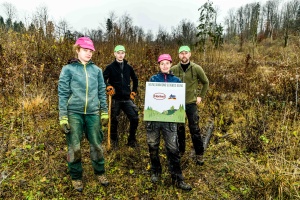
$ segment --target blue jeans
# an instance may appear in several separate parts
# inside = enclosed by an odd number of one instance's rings
[[[162,133],[165,144],[167,154],[168,164],[168,168],[171,174],[172,179],[176,181],[184,180],[183,179],[182,173],[180,165],[180,158],[178,145],[177,130],[177,123],[161,122],[148,122],[146,127],[147,131],[147,141],[149,149],[151,165],[151,169],[152,173],[162,174],[162,169],[159,157],[159,153],[160,137]]]
[[[139,118],[138,117],[138,110],[136,105],[130,100],[121,100],[113,99],[112,102],[111,119],[112,117],[111,126],[111,140],[117,142],[118,140],[118,135],[117,131],[118,125],[118,117],[120,113],[121,109],[126,114],[130,122],[129,135],[128,140],[131,141],[135,141],[136,139],[136,132],[138,125]]]
[[[72,180],[82,179],[82,174],[83,172],[81,158],[81,143],[83,136],[84,132],[90,145],[90,156],[94,170],[94,174],[99,175],[105,173],[104,165],[104,161],[103,150],[101,144],[103,137],[103,133],[101,127],[101,123],[99,115],[95,114],[91,114],[89,115],[72,113],[68,115],[69,124],[71,129],[69,134],[66,135],[66,137],[68,148],[68,155],[67,157],[69,172],[71,176]]]
[[[188,120],[188,124],[190,132],[193,145],[195,150],[195,154],[198,155],[203,155],[204,151],[203,142],[199,126],[199,117],[197,107],[198,106],[194,103],[190,104],[186,104],[186,115]],[[179,149],[182,154],[183,153],[185,152],[186,142],[185,124],[180,123],[179,125],[178,123],[178,131]]]

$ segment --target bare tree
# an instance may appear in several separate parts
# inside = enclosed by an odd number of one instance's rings
[[[264,33],[265,37],[273,39],[273,34],[276,24],[279,24],[279,18],[278,14],[279,0],[268,0],[263,8],[263,12],[265,17],[266,17],[265,28]],[[262,29],[261,31],[263,31]]]
[[[60,38],[64,37],[67,33],[69,33],[72,28],[69,24],[65,19],[61,19],[58,23],[56,27],[56,29],[57,37]]]
[[[12,21],[16,19],[15,18],[17,17],[17,11],[16,7],[12,4],[8,2],[5,2],[1,5],[3,5],[5,14],[8,16],[6,17]]]
[[[294,22],[297,20],[297,12],[299,8],[300,2],[299,4],[299,0],[294,0],[290,2],[288,2],[284,5],[283,14],[283,20],[284,38],[284,45],[285,47],[288,45],[288,41],[289,35],[292,30]]]
[[[36,29],[40,29],[41,30],[45,33],[49,32],[48,30],[47,32],[47,27],[49,19],[49,17],[48,8],[46,6],[42,5],[38,7],[37,6],[35,13],[33,13],[32,18],[32,24],[34,24]]]
[[[194,24],[191,22],[185,19],[181,21],[178,26],[174,28],[174,27],[171,28],[173,39],[180,45],[186,44],[187,45],[194,45],[196,42],[196,36],[197,30]]]
[[[146,42],[152,42],[154,40],[154,36],[152,32],[152,30],[148,30],[145,37]]]
[[[227,27],[226,29],[226,33],[228,40],[235,37],[237,34],[237,20],[236,18],[234,9],[230,9],[228,12],[228,14],[226,18],[225,19],[225,26]]]
[[[159,26],[158,32],[156,38],[156,42],[160,44],[165,45],[170,37],[168,33],[163,27]]]
[[[133,30],[132,32],[133,24],[132,26],[133,21],[129,14],[125,13],[120,17],[118,24],[119,22],[120,31],[121,29],[121,34],[122,38],[126,39],[124,40],[128,40],[130,41],[132,36]]]
[[[133,29],[134,39],[133,37],[134,41],[134,42],[138,43],[143,41],[145,37],[145,34],[143,29],[137,26],[134,26]]]
[[[53,22],[52,21],[48,21],[46,27],[46,37],[48,38],[52,38],[54,36],[55,30],[55,26]]]
[[[86,30],[85,34],[84,35],[88,36],[95,42],[99,42],[103,41],[103,32],[100,28],[98,29]]]
[[[238,28],[238,32],[240,35],[240,50],[244,49],[243,48],[244,40],[244,31],[245,25],[244,27],[245,21],[243,13],[244,8],[242,7],[240,7],[237,12],[237,20],[238,26],[239,30]]]
[[[113,45],[115,45],[115,42],[116,30],[114,29],[116,25],[116,21],[117,17],[115,13],[116,12],[111,11],[109,14],[107,19],[106,20],[106,31],[105,36],[107,41],[111,40],[113,41]]]
[[[258,3],[253,3],[255,4],[251,4],[251,12],[250,29],[250,36],[253,43],[255,44],[257,40],[258,25],[260,13],[260,4]]]

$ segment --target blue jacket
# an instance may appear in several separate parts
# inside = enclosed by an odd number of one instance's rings
[[[63,66],[62,70],[60,74],[58,86],[59,106],[59,117],[68,116],[68,113],[91,114],[99,114],[99,111],[107,113],[106,92],[106,87],[104,81],[102,70],[91,61],[84,65],[77,60],[76,60],[71,63],[67,65]]]
[[[154,75],[150,78],[150,82],[169,82],[180,83],[182,82],[178,77],[174,76],[172,72],[170,70],[170,73],[168,74],[160,72],[158,74]]]

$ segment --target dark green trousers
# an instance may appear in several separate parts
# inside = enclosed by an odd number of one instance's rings
[[[80,114],[75,114],[73,113],[68,115],[69,124],[71,129],[69,134],[66,135],[66,137],[68,148],[68,155],[67,157],[69,172],[71,176],[72,180],[82,179],[82,174],[83,172],[81,158],[81,142],[83,138],[84,132],[90,145],[90,156],[94,170],[94,174],[97,175],[103,174],[105,172],[104,165],[104,161],[103,150],[101,144],[103,138],[103,134],[99,115],[95,114],[90,115]]]

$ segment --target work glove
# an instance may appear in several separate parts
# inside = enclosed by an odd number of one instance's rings
[[[101,123],[104,128],[105,125],[105,128],[108,124],[108,113],[101,113]]]
[[[106,93],[107,95],[112,96],[115,94],[115,91],[113,87],[111,86],[107,86],[106,89],[107,92]]]
[[[135,99],[136,93],[137,92],[131,92],[130,95],[130,99],[133,100]]]
[[[66,116],[62,116],[60,119],[60,126],[63,133],[68,134],[70,131],[70,126],[68,122],[68,117]]]

